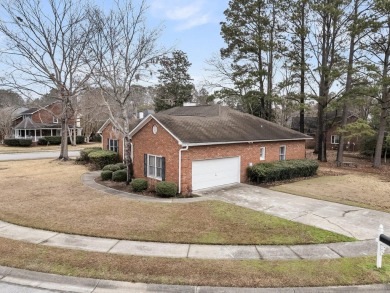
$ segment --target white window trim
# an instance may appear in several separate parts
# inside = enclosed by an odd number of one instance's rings
[[[331,144],[339,144],[339,142],[335,142],[336,138],[335,140],[336,137],[338,141],[340,140],[340,136],[338,135],[331,135]]]
[[[266,147],[260,147],[260,159],[261,161],[265,160],[266,156]]]
[[[279,148],[279,160],[282,161],[286,160],[286,156],[287,150],[286,145],[281,145]],[[284,153],[282,155],[281,149],[282,151],[282,147],[284,149]],[[283,160],[282,158],[283,155]]]
[[[53,123],[58,124],[59,122],[58,123],[58,118],[54,116],[53,117]]]
[[[108,150],[113,151],[118,153],[119,151],[119,141],[116,139],[109,139],[108,146]],[[111,144],[111,142],[115,142],[116,140],[116,148],[115,146]],[[116,150],[113,149],[117,148],[116,149]]]
[[[162,168],[163,168],[162,163],[162,158],[164,157],[160,156],[151,154],[147,154],[147,177],[150,178],[156,179],[158,180],[162,180],[162,176],[157,176],[157,168],[158,170],[157,163],[157,158],[161,158],[161,175],[163,171]],[[150,157],[155,157],[154,175],[151,175],[149,172],[149,167],[150,167],[149,163]]]

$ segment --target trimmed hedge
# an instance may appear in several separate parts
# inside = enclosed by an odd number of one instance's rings
[[[101,169],[105,166],[110,164],[114,164],[118,162],[118,154],[115,152],[107,150],[98,150],[96,151],[90,152],[88,155],[88,159],[90,163],[94,164],[97,168]]]
[[[123,163],[117,163],[116,166],[117,166],[121,169],[125,169],[128,167]]]
[[[32,140],[30,139],[4,139],[4,144],[8,145],[9,146],[16,146],[27,147],[32,145]]]
[[[61,136],[45,136],[44,138],[46,142],[46,144],[53,145],[60,145],[61,143]]]
[[[60,145],[61,143],[61,136],[46,136],[44,137],[39,139],[38,142],[39,145]],[[83,136],[76,136],[76,144],[81,144],[85,143],[85,137]],[[70,138],[68,137],[67,141],[69,145],[70,143]]]
[[[109,170],[105,170],[101,172],[101,176],[102,180],[111,180],[113,175],[113,172]]]
[[[93,152],[101,150],[101,148],[99,147],[95,147],[91,148],[86,148],[80,151],[80,160],[87,162],[89,162],[89,158],[88,155]]]
[[[261,163],[247,168],[247,174],[250,181],[259,183],[263,183],[291,179],[301,177],[309,177],[315,175],[319,166],[318,162],[315,160],[296,160],[280,161],[273,163]]]
[[[112,180],[118,182],[123,182],[127,180],[127,171],[125,170],[118,170],[114,172],[113,172],[112,176]]]
[[[133,191],[138,192],[140,192],[147,189],[148,188],[148,184],[147,180],[140,178],[138,179],[133,179],[131,183],[131,188],[132,186]]]
[[[105,170],[109,170],[114,172],[120,170],[121,170],[121,168],[115,164],[110,164],[105,166],[104,166],[102,170],[105,171]]]
[[[176,183],[172,182],[162,181],[163,182],[158,182],[155,189],[158,196],[165,197],[174,197],[177,193],[178,189]]]

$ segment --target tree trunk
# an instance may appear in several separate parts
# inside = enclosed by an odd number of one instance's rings
[[[378,136],[375,150],[374,163],[374,167],[379,168],[381,165],[381,161],[382,149],[384,140],[384,136],[386,128],[388,114],[388,110],[390,106],[390,96],[389,92],[390,88],[388,77],[389,66],[390,56],[390,16],[388,19],[389,31],[387,43],[387,48],[385,52],[384,60],[383,64],[382,83],[382,92],[381,107],[380,122],[378,132]]]
[[[301,53],[300,60],[300,111],[299,118],[300,116],[299,125],[299,131],[302,133],[306,132],[305,131],[305,120],[304,122],[305,114],[305,109],[304,111],[305,103],[305,62],[305,35],[302,31],[301,33],[300,40],[300,49]],[[303,30],[305,27],[305,3],[306,2],[302,1],[301,6],[301,29]]]
[[[359,4],[358,0],[354,0],[354,17],[352,27],[349,52],[348,66],[346,84],[342,113],[341,124],[341,128],[344,129],[347,124],[348,115],[349,107],[349,101],[350,97],[349,94],[352,88],[352,79],[354,62],[355,42],[356,25],[358,12],[358,8]],[[344,147],[345,143],[345,138],[343,134],[340,134],[339,143],[336,162],[337,162],[337,166],[341,166],[343,162]]]
[[[59,159],[64,160],[69,160],[68,151],[68,144],[67,140],[68,136],[67,134],[68,124],[68,119],[66,115],[61,120],[61,146]]]

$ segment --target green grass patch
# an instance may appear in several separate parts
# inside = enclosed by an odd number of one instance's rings
[[[244,287],[292,287],[335,286],[358,285],[390,282],[390,256],[385,256],[383,261],[384,265],[382,269],[375,269],[375,257],[366,257],[323,260],[301,260],[279,261],[247,260],[211,260],[129,256],[73,250],[26,243],[18,241],[0,238],[0,265],[36,271],[70,276],[107,279],[121,281],[185,285]]]

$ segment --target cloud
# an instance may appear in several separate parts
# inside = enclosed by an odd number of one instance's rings
[[[185,0],[155,0],[151,2],[152,13],[157,17],[166,18],[166,19],[177,22],[175,29],[180,30],[187,30],[197,26],[203,25],[209,23],[211,19],[210,15],[206,11],[207,8],[204,0],[197,0],[193,1]]]

